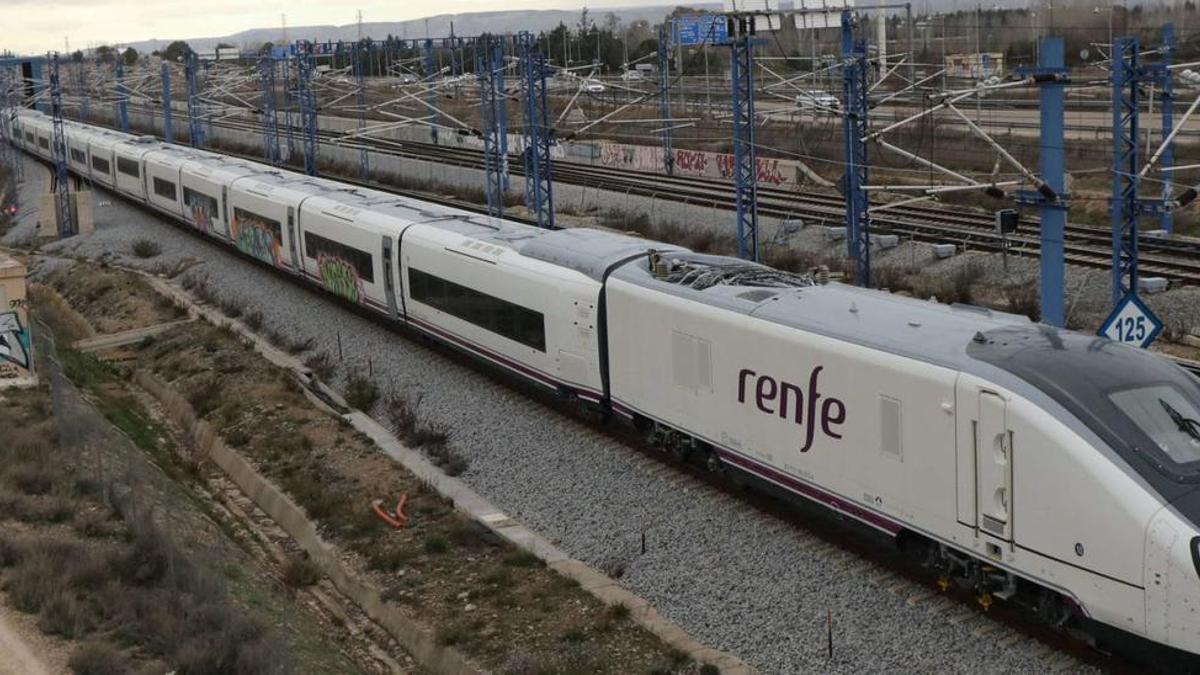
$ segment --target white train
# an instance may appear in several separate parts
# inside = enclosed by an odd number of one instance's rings
[[[741,260],[703,255],[647,240],[588,229],[549,231],[70,122],[66,128],[70,169],[283,271],[585,405],[621,414],[678,455],[827,507],[892,537],[980,594],[1032,604],[1052,621],[1077,620],[1108,637],[1140,637],[1186,660],[1200,651],[1200,387],[1190,374],[1158,356],[1103,340],[976,308],[940,305],[837,284],[823,285]],[[48,159],[53,136],[50,119],[23,110],[13,118],[14,131],[25,150]]]

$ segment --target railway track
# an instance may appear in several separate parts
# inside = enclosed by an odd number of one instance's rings
[[[872,226],[878,234],[897,234],[912,240],[931,243],[950,243],[967,248],[991,251],[1007,250],[1015,256],[1040,256],[1039,222],[1032,218],[1022,218],[1018,232],[1005,238],[994,232],[993,215],[961,209],[911,205],[887,210],[872,217]],[[688,176],[674,176],[558,161],[553,167],[555,181],[633,195],[666,199],[687,204],[733,211],[733,186],[720,181]],[[1188,237],[1164,238],[1144,235],[1139,238],[1141,273],[1145,276],[1162,276],[1174,284],[1200,283],[1200,239]],[[482,151],[416,142],[371,138],[346,140],[337,132],[318,131],[320,143],[480,170],[484,168]],[[810,224],[838,226],[844,225],[844,201],[839,195],[814,193],[800,194],[783,189],[759,186],[759,214],[773,217],[800,220]],[[1064,234],[1065,258],[1068,263],[1096,269],[1111,269],[1112,242],[1110,231],[1097,227],[1069,223]],[[213,122],[213,126],[261,134],[261,125],[248,119],[229,119]],[[523,176],[523,168],[516,162],[510,164],[510,173]],[[142,112],[153,113],[152,109],[140,107]]]
[[[1018,233],[1005,238],[995,233],[991,214],[924,206],[904,206],[873,216],[872,223],[878,233],[895,233],[916,241],[955,244],[970,248],[999,251],[1006,246],[1011,254],[1035,257],[1041,253],[1037,219],[1023,218]],[[693,205],[733,210],[733,190],[730,184],[708,179],[612,169],[600,166],[560,162],[554,165],[555,181],[635,195],[668,199]],[[1162,276],[1176,283],[1200,283],[1200,239],[1185,237],[1166,238],[1141,236],[1140,269],[1145,276]],[[759,187],[759,211],[762,215],[840,226],[844,223],[844,202],[839,195],[801,194],[775,188]],[[482,170],[483,160],[481,151],[415,142],[380,139],[345,140],[336,132],[319,132],[323,143]],[[1067,262],[1086,267],[1108,269],[1111,265],[1111,232],[1102,228],[1069,223],[1064,236]],[[213,124],[243,131],[261,132],[261,127],[249,120],[228,120]],[[523,175],[523,168],[514,162],[509,169],[515,175]]]

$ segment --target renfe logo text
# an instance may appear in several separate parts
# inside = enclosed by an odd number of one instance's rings
[[[807,391],[796,385],[764,375],[759,375],[753,370],[743,369],[739,372],[738,402],[745,405],[748,392],[757,408],[763,413],[775,414],[784,419],[791,417],[795,424],[806,427],[805,440],[799,452],[807,452],[812,446],[818,420],[823,433],[830,438],[841,439],[842,435],[834,430],[845,422],[846,410],[844,403],[836,398],[822,396],[818,391],[818,377],[824,366],[817,366],[810,374]],[[819,419],[818,417],[818,403],[820,399]]]

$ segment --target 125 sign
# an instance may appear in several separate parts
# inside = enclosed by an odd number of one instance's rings
[[[1099,334],[1111,340],[1133,346],[1144,348],[1149,346],[1163,329],[1163,323],[1140,300],[1137,296],[1129,294],[1119,303],[1101,327]]]
[[[1123,342],[1140,343],[1146,338],[1148,331],[1148,325],[1147,317],[1143,316],[1127,316],[1118,318],[1114,326],[1117,333],[1117,341]]]

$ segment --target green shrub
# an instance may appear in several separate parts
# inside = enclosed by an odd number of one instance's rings
[[[424,540],[424,549],[426,553],[433,555],[438,555],[446,553],[449,549],[449,543],[445,538],[438,535],[431,535]]]
[[[158,256],[161,252],[161,248],[158,243],[147,239],[138,239],[132,243],[132,250],[135,256],[145,259]]]
[[[121,651],[107,642],[91,641],[85,643],[75,650],[69,660],[68,665],[76,675],[120,675],[131,670],[130,664]]]
[[[347,404],[356,409],[366,412],[370,411],[375,405],[379,398],[380,394],[378,387],[374,382],[360,373],[355,372],[350,374],[347,379],[345,397]]]
[[[290,558],[284,568],[283,581],[289,588],[302,588],[312,586],[319,582],[322,575],[320,570],[316,564],[306,556]]]

